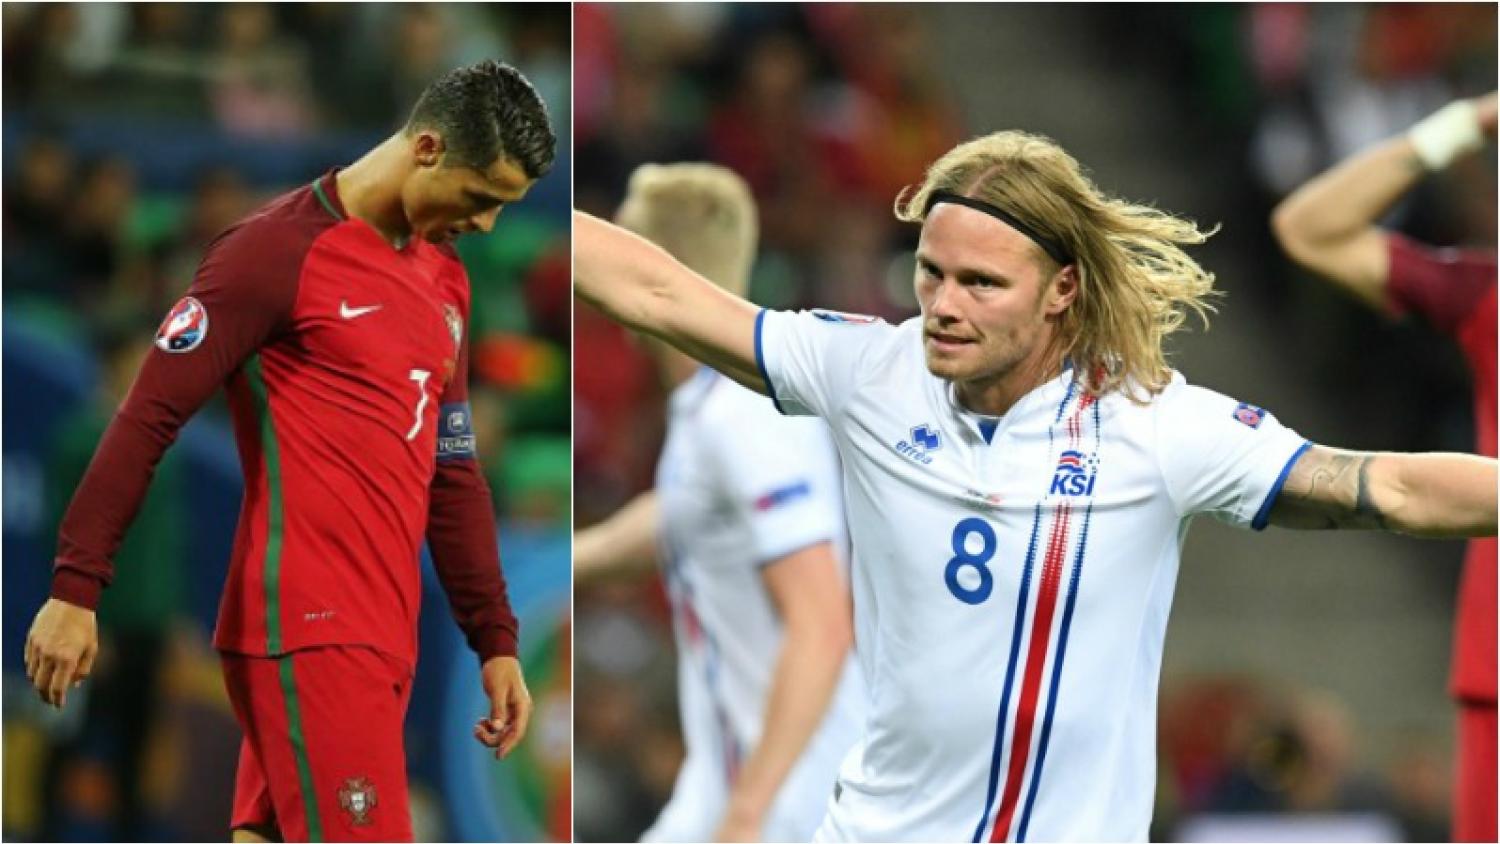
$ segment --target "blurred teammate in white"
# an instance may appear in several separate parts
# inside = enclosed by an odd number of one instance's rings
[[[1492,535],[1496,524],[1496,463],[1473,455],[1352,453],[1309,444],[1260,408],[1185,383],[1164,361],[1162,344],[1192,310],[1202,314],[1213,279],[1178,247],[1206,237],[1189,222],[1101,194],[1063,150],[1044,138],[1004,131],[957,146],[930,168],[922,185],[897,200],[898,217],[921,224],[915,284],[922,315],[897,326],[846,314],[765,312],[699,279],[652,245],[590,216],[574,213],[576,293],[628,327],[656,335],[773,398],[787,414],[818,414],[828,421],[841,454],[852,539],[856,644],[872,700],[867,730],[841,771],[836,797],[818,840],[1145,840],[1154,797],[1156,684],[1181,543],[1190,517],[1205,513],[1246,527],[1382,528],[1426,535]]]
[[[659,552],[671,600],[679,666],[679,706],[687,753],[669,802],[643,841],[807,841],[824,817],[842,758],[859,737],[865,708],[857,667],[848,654],[851,637],[850,598],[840,563],[846,540],[837,458],[826,426],[816,420],[783,418],[763,398],[661,343],[650,344],[662,380],[671,386],[667,438],[659,461],[655,486],[605,522],[580,532],[575,541],[575,570],[580,583],[615,572],[648,570]],[[635,171],[617,220],[735,295],[745,294],[757,239],[756,206],[744,181],[725,168],[702,164],[647,165]]]

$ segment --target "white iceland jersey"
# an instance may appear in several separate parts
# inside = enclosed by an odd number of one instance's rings
[[[797,314],[763,311],[756,330],[758,364],[782,412],[823,416],[841,453],[850,531],[857,650],[869,693],[868,730],[841,770],[838,793],[818,841],[1145,840],[1153,805],[1158,678],[1164,638],[1187,520],[1199,512],[1260,529],[1292,461],[1307,444],[1263,410],[1188,384],[1175,372],[1170,386],[1145,406],[1113,393],[1096,401],[1076,388],[1071,371],[1023,396],[1002,419],[975,416],[957,405],[951,384],[930,374],[925,365],[920,318],[895,326],[870,318],[817,311]]]
[[[644,841],[710,841],[723,817],[734,776],[757,744],[782,639],[782,626],[761,574],[761,567],[812,544],[829,541],[841,555],[847,544],[837,456],[826,426],[816,420],[783,418],[766,399],[705,368],[671,393],[667,438],[659,461],[656,485],[662,520],[661,541],[679,662],[679,703],[687,755],[667,805]],[[768,841],[807,841],[824,818],[842,759],[857,741],[863,727],[864,692],[852,657],[824,720],[780,790],[762,829]]]

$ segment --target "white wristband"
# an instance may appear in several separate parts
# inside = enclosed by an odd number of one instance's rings
[[[1460,100],[1449,104],[1413,126],[1407,135],[1421,161],[1429,171],[1441,170],[1462,154],[1479,149],[1483,143],[1483,136],[1480,128],[1477,110],[1473,103],[1467,100]]]

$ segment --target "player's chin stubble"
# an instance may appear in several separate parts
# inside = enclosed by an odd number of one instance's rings
[[[931,374],[942,379],[958,383],[989,382],[1006,378],[1028,354],[1028,350],[1020,337],[1012,335],[992,340],[986,340],[964,348],[956,354],[936,352],[924,345],[926,364]]]
[[[986,355],[984,347],[975,346],[964,349],[961,353],[953,354],[936,353],[928,349],[926,355],[926,361],[929,371],[934,375],[945,380],[960,383],[982,380],[986,381],[1003,375],[1011,369],[1014,364],[1005,356]]]

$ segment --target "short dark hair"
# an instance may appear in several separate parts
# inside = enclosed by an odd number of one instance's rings
[[[519,165],[530,179],[539,179],[551,169],[555,155],[556,138],[544,103],[530,82],[511,65],[491,59],[449,71],[426,88],[415,105],[404,130],[409,134],[428,129],[441,134],[448,154],[460,165],[484,169],[502,156]]]

